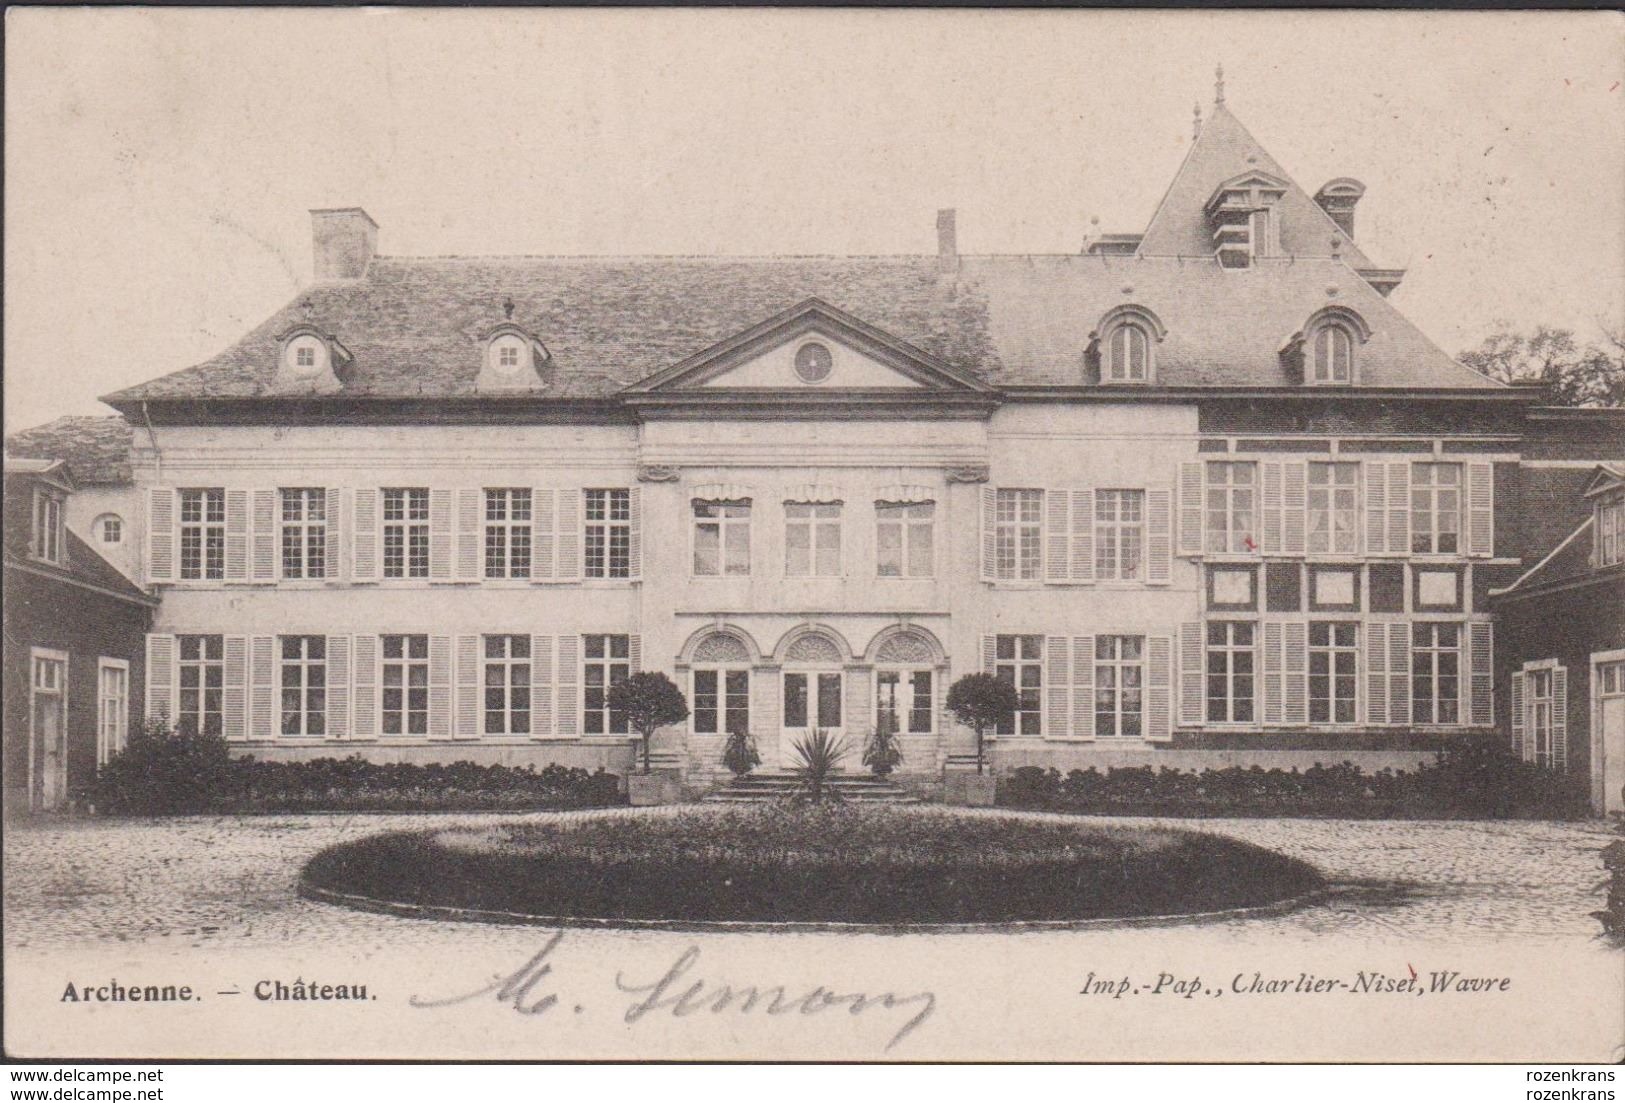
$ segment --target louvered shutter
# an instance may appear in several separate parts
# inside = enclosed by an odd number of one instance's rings
[[[249,501],[248,491],[239,489],[228,489],[225,493],[226,521],[225,530],[225,577],[227,581],[248,581]]]
[[[1561,665],[1552,669],[1552,767],[1559,772],[1566,772],[1568,755],[1567,721],[1568,717],[1567,669]]]
[[[456,553],[455,578],[462,582],[477,582],[483,576],[481,551],[483,492],[481,488],[465,488],[456,490]]]
[[[640,579],[642,575],[642,514],[641,487],[633,486],[628,490],[629,510],[628,553],[629,579]]]
[[[278,720],[275,680],[275,636],[252,636],[249,641],[249,734],[252,739],[267,740],[275,738],[280,731]]]
[[[147,576],[149,583],[168,583],[176,579],[176,492],[171,488],[150,488],[148,494],[147,529],[148,540],[147,559]]]
[[[532,738],[547,738],[554,734],[555,717],[553,704],[554,694],[554,638],[549,635],[532,635],[531,640],[531,732]]]
[[[229,741],[241,741],[248,738],[247,710],[248,644],[247,637],[240,635],[225,635],[223,639],[222,735]]]
[[[1148,584],[1157,585],[1168,584],[1171,580],[1172,534],[1172,495],[1170,490],[1165,488],[1153,488],[1145,491],[1146,511],[1146,545],[1145,549],[1146,577]]]
[[[1094,546],[1095,495],[1092,489],[1085,488],[1071,491],[1071,577],[1074,582],[1093,582],[1095,577]]]
[[[1265,462],[1260,465],[1261,499],[1261,550],[1264,555],[1280,555],[1283,547],[1282,527],[1283,521],[1282,509],[1283,501],[1283,465],[1279,462]]]
[[[1283,627],[1283,699],[1282,720],[1286,725],[1303,725],[1308,723],[1307,692],[1307,623],[1303,621],[1287,621]]]
[[[1273,725],[1283,723],[1285,690],[1284,683],[1284,625],[1277,621],[1267,621],[1262,626],[1261,638],[1262,654],[1262,701],[1259,713],[1263,723]]]
[[[1493,623],[1486,621],[1474,621],[1469,624],[1471,679],[1470,712],[1473,726],[1491,726],[1494,722],[1493,689]]]
[[[1393,622],[1386,625],[1387,635],[1388,705],[1390,723],[1397,725],[1409,725],[1412,721],[1411,680],[1411,625],[1406,622]]]
[[[996,673],[996,635],[983,635],[982,640],[982,646],[983,672],[991,675]]]
[[[325,490],[324,578],[337,581],[345,576],[342,567],[343,543],[343,495],[339,489],[330,487]]]
[[[176,717],[174,697],[176,677],[176,638],[173,634],[153,633],[146,636],[145,676],[146,680],[145,705],[147,717],[162,719],[166,727],[172,725]]]
[[[1204,682],[1204,661],[1203,626],[1201,622],[1185,622],[1180,627],[1180,673],[1181,689],[1180,706],[1181,722],[1186,725],[1200,725],[1203,720]]]
[[[481,650],[482,638],[478,635],[464,634],[456,637],[456,663],[455,714],[454,737],[461,739],[476,739],[481,735],[483,728],[483,714],[481,684]]]
[[[253,582],[276,582],[279,574],[278,565],[279,494],[276,489],[257,489],[252,492],[251,522],[251,568]]]
[[[872,727],[875,715],[872,700],[872,670],[849,671],[844,678],[844,727],[846,732],[861,739]],[[719,683],[719,692],[723,689]]]
[[[555,709],[555,730],[558,735],[573,737],[580,734],[580,697],[579,690],[580,666],[580,635],[562,635],[557,638],[556,692]]]
[[[1387,538],[1387,518],[1386,465],[1379,461],[1366,461],[1363,467],[1366,514],[1365,537],[1367,555],[1386,555],[1388,551]]]
[[[379,576],[378,536],[379,532],[379,491],[374,488],[357,488],[352,491],[352,510],[353,522],[352,545],[352,579],[358,582],[378,581]]]
[[[1154,742],[1164,742],[1172,739],[1172,639],[1166,636],[1151,636],[1146,638],[1147,673],[1145,693],[1143,730],[1146,740]]]
[[[342,740],[349,738],[351,729],[351,668],[352,638],[347,634],[326,636],[326,733],[329,739]]]
[[[354,637],[354,666],[353,735],[358,738],[372,738],[377,736],[379,728],[378,662],[380,641],[378,636],[373,634],[359,634]]]
[[[1180,463],[1180,511],[1178,536],[1180,553],[1184,555],[1196,555],[1202,551],[1202,491],[1203,463],[1196,461],[1189,461]]]
[[[557,490],[539,487],[533,490],[533,515],[532,578],[533,582],[550,582],[556,577],[558,559],[556,542],[557,518]]]
[[[1411,467],[1409,462],[1392,462],[1387,464],[1387,537],[1389,554],[1408,555],[1410,551],[1410,473]]]
[[[771,733],[776,740],[780,722],[780,678],[775,671],[753,671],[748,680],[748,701],[750,730],[759,733]]]
[[[556,537],[557,545],[556,578],[561,581],[575,581],[581,577],[582,509],[582,492],[576,489],[563,489],[558,492],[557,529]]]
[[[1095,637],[1091,634],[1072,638],[1072,732],[1080,739],[1096,739],[1095,720],[1094,675]]]
[[[431,635],[428,640],[429,660],[428,709],[428,734],[430,738],[449,738],[452,734],[452,637],[445,635]]]
[[[1292,461],[1283,464],[1282,521],[1282,552],[1289,556],[1302,556],[1306,554],[1307,472],[1307,463],[1303,461]]]
[[[980,493],[981,513],[981,579],[985,582],[996,581],[997,573],[996,550],[997,524],[997,492],[994,488],[983,486]]]
[[[1489,463],[1472,463],[1467,465],[1467,492],[1466,499],[1468,516],[1467,549],[1469,555],[1485,557],[1493,556],[1494,534],[1494,466]]]
[[[1388,691],[1389,687],[1387,658],[1388,626],[1385,622],[1367,622],[1366,627],[1365,665],[1366,713],[1367,723],[1373,725],[1385,725],[1389,723]]]
[[[1071,721],[1072,671],[1070,639],[1063,636],[1049,636],[1045,644],[1046,714],[1043,719],[1043,731],[1045,739],[1065,739],[1072,735]]]
[[[1521,759],[1527,760],[1530,756],[1526,753],[1525,736],[1525,709],[1526,675],[1522,672],[1514,672],[1511,677],[1510,698],[1511,719],[1510,723],[1512,748],[1514,754]]]
[[[1045,539],[1047,551],[1045,566],[1045,581],[1052,583],[1065,583],[1071,580],[1071,534],[1070,513],[1071,497],[1069,492],[1063,489],[1050,488],[1045,491]]]
[[[448,489],[434,488],[429,491],[430,567],[430,579],[436,581],[447,581],[452,578],[453,570],[452,492]]]
[[[631,673],[636,674],[642,672],[642,652],[641,635],[633,634],[628,636],[629,669]]]

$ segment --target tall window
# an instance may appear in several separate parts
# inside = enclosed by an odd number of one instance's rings
[[[1105,380],[1109,382],[1144,382],[1149,378],[1150,356],[1150,344],[1147,332],[1143,326],[1126,321],[1112,329],[1107,339],[1107,347]]]
[[[934,574],[934,503],[881,503],[876,503],[877,535],[877,573],[879,577],[928,578]]]
[[[785,573],[787,577],[837,577],[841,572],[841,503],[785,503],[786,531],[785,535],[786,557]]]
[[[934,673],[930,668],[879,670],[876,674],[876,724],[889,723],[892,733],[909,734],[924,734],[934,731],[934,711],[932,698]]]
[[[1452,463],[1415,463],[1411,470],[1411,552],[1451,554],[1458,552],[1461,526],[1461,465]]]
[[[1144,492],[1140,490],[1097,490],[1095,494],[1095,573],[1098,580],[1140,580],[1144,532]]]
[[[625,635],[588,635],[583,637],[584,651],[583,669],[584,713],[583,730],[585,734],[627,734],[630,730],[625,711],[611,709],[608,702],[609,688],[626,680],[630,676],[629,637]]]
[[[35,515],[31,549],[34,557],[52,563],[61,563],[63,559],[63,499],[57,492],[43,487],[36,487],[34,494]]]
[[[428,637],[424,635],[405,635],[396,634],[382,636],[382,730],[385,735],[425,735],[428,731],[428,692],[429,676]]]
[[[1041,709],[1043,649],[1044,639],[1042,635],[998,635],[995,640],[995,676],[1017,687],[1019,709],[1011,716],[1001,719],[997,728],[997,734],[1042,735],[1042,713]]]
[[[1256,466],[1250,462],[1211,461],[1206,464],[1205,551],[1216,553],[1249,553],[1257,550],[1254,529],[1256,482]]]
[[[1029,489],[999,489],[996,496],[995,575],[998,579],[1035,580],[1041,578],[1041,563],[1043,491]]]
[[[383,578],[427,578],[429,574],[429,491],[424,488],[385,488],[383,492]]]
[[[282,574],[285,579],[318,579],[326,576],[326,492],[320,488],[282,488],[281,493],[281,538]]]
[[[1349,383],[1352,379],[1352,370],[1354,343],[1352,334],[1345,326],[1334,324],[1324,324],[1313,333],[1311,348],[1311,380],[1316,383]]]
[[[1232,621],[1214,621],[1207,624],[1206,715],[1209,722],[1251,722],[1254,717],[1254,650],[1255,626],[1252,622]]]
[[[744,667],[696,668],[692,673],[693,699],[693,731],[697,734],[726,734],[738,731],[749,732],[749,669]]]
[[[320,736],[325,734],[326,690],[325,636],[284,635],[280,638],[281,660],[280,682],[281,696],[281,734],[289,736]]]
[[[180,494],[181,515],[180,536],[180,578],[190,580],[223,579],[225,571],[225,494],[223,488],[181,489]]]
[[[1526,676],[1528,698],[1527,709],[1529,737],[1533,744],[1533,758],[1537,764],[1550,767],[1554,765],[1553,722],[1553,671],[1549,669],[1530,670]]]
[[[1412,629],[1412,720],[1418,724],[1454,724],[1459,722],[1460,626],[1454,623],[1436,622],[1415,622]]]
[[[1139,737],[1143,735],[1143,667],[1144,638],[1140,636],[1103,636],[1096,636],[1094,677],[1095,693],[1095,730],[1098,737]]]
[[[743,500],[727,502],[694,501],[694,574],[701,576],[746,575],[750,574],[750,501]]]
[[[1317,622],[1309,624],[1308,680],[1309,720],[1315,723],[1354,723],[1356,707],[1357,625],[1351,622]]]
[[[483,637],[484,660],[484,732],[489,735],[514,734],[529,734],[531,727],[531,639],[529,635],[487,635]]]
[[[1308,467],[1307,509],[1308,515],[1308,550],[1312,553],[1339,553],[1356,551],[1358,504],[1358,463],[1311,462]]]
[[[531,577],[532,523],[532,491],[525,488],[494,488],[485,490],[484,573],[488,579],[524,579]]]
[[[219,735],[222,729],[223,637],[219,635],[180,635],[178,639],[179,658],[178,666],[179,699],[176,721],[178,730],[187,734]]]
[[[1601,567],[1625,562],[1625,494],[1615,494],[1600,499],[1597,506],[1596,536],[1597,566]]]
[[[585,491],[585,577],[619,579],[630,578],[630,538],[631,534],[630,491],[626,489],[595,489]]]
[[[98,663],[98,764],[104,764],[115,754],[124,749],[127,741],[129,713],[129,673],[127,661],[102,657]]]

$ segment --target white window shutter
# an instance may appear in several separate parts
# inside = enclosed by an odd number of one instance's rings
[[[1093,740],[1096,736],[1095,723],[1094,674],[1095,639],[1093,635],[1073,637],[1072,644],[1073,674],[1072,695],[1072,732],[1079,739]]]
[[[242,635],[224,635],[223,640],[222,732],[227,741],[240,741],[248,739],[247,708],[248,656],[248,639]]]
[[[1051,636],[1046,639],[1046,667],[1044,676],[1046,683],[1046,714],[1043,718],[1042,728],[1045,739],[1064,739],[1072,734],[1071,714],[1072,672],[1070,638],[1062,636]]]
[[[580,711],[579,686],[580,635],[562,635],[557,638],[555,721],[556,735],[573,737],[580,734],[579,715]]]
[[[376,634],[357,634],[354,638],[354,690],[352,735],[357,738],[375,738],[379,729],[378,716],[379,699],[378,690],[378,663],[380,640]]]
[[[628,636],[629,671],[634,674],[642,672],[641,636],[637,634],[632,634]]]
[[[576,581],[581,577],[582,511],[582,492],[578,489],[563,489],[558,492],[556,579],[562,581]]]
[[[1278,621],[1267,621],[1261,626],[1262,672],[1260,706],[1256,714],[1265,724],[1276,725],[1283,723],[1285,695],[1284,676],[1285,660],[1283,623]]]
[[[1386,532],[1387,526],[1386,465],[1379,461],[1366,461],[1363,466],[1366,518],[1365,531],[1366,549],[1367,555],[1386,555],[1388,551]]]
[[[1071,530],[1070,517],[1071,495],[1067,490],[1052,488],[1045,491],[1045,532],[1046,550],[1045,581],[1051,583],[1065,583],[1071,581]]]
[[[1383,622],[1368,622],[1365,626],[1366,633],[1365,650],[1365,694],[1367,723],[1373,725],[1385,725],[1389,724],[1388,690],[1387,639],[1388,625]]]
[[[153,633],[146,636],[145,678],[146,682],[145,712],[148,718],[161,718],[168,727],[176,720],[175,694],[176,672],[176,636],[165,633]]]
[[[873,677],[871,672],[856,673],[850,671],[844,679],[844,725],[847,732],[858,733],[859,740],[871,729],[875,718],[873,698]]]
[[[995,673],[996,665],[996,636],[990,634],[982,636],[982,646],[983,672],[991,675]]]
[[[531,640],[531,734],[533,738],[546,738],[554,735],[554,638],[549,635],[532,635]]]
[[[330,487],[325,490],[325,513],[326,517],[324,577],[329,580],[343,579],[342,560],[344,546],[343,535],[344,494],[337,488]]]
[[[1493,684],[1493,624],[1488,621],[1474,621],[1469,624],[1471,679],[1470,708],[1471,724],[1475,726],[1492,726],[1494,721]]]
[[[454,737],[461,739],[476,739],[483,731],[483,714],[481,678],[481,650],[482,638],[478,635],[464,634],[456,637],[456,693]]]
[[[171,488],[155,488],[148,491],[147,530],[148,539],[147,558],[147,576],[149,583],[165,583],[174,581],[176,577],[176,529],[177,515],[176,492]]]
[[[428,734],[430,738],[449,738],[452,734],[452,703],[451,699],[452,667],[452,638],[448,635],[430,635],[428,640],[429,662],[428,709]]]
[[[997,530],[997,491],[994,487],[982,486],[980,494],[981,536],[981,580],[985,582],[995,581],[997,576],[996,538]]]
[[[1412,721],[1411,680],[1411,625],[1407,622],[1392,622],[1387,625],[1388,706],[1390,723],[1397,725],[1409,725]]]
[[[1203,722],[1204,682],[1204,653],[1203,624],[1199,622],[1184,622],[1180,630],[1180,671],[1181,689],[1180,706],[1181,722],[1186,725],[1199,725]]]
[[[1307,694],[1307,623],[1303,621],[1289,621],[1284,623],[1283,702],[1282,719],[1286,725],[1302,725],[1308,723]]]
[[[1552,672],[1552,756],[1553,768],[1561,773],[1567,770],[1567,727],[1568,711],[1567,668],[1558,665]]]
[[[1203,485],[1203,464],[1199,461],[1187,461],[1180,464],[1180,487],[1179,550],[1182,555],[1197,555],[1202,551],[1203,513],[1202,503]]]
[[[1084,488],[1071,491],[1071,575],[1074,582],[1093,582],[1095,578],[1094,546],[1095,498],[1094,489]]]
[[[252,580],[259,583],[275,582],[279,575],[278,555],[280,518],[278,490],[261,488],[252,491],[251,517],[251,562]],[[335,520],[330,518],[328,522],[330,532]]]
[[[639,580],[642,576],[642,530],[643,520],[642,515],[641,486],[629,487],[629,540],[628,544],[629,578]]]
[[[1526,675],[1522,672],[1514,672],[1511,677],[1510,696],[1510,723],[1512,751],[1519,758],[1527,761],[1531,757],[1527,750],[1525,740],[1525,709]]]
[[[227,581],[248,581],[249,495],[248,490],[228,489],[225,493],[226,519],[225,534],[225,577]]]
[[[450,581],[453,575],[452,493],[449,489],[431,488],[429,494],[429,511],[430,579],[434,581]]]
[[[477,582],[483,577],[482,550],[483,503],[484,495],[483,489],[466,487],[456,490],[456,554],[455,577],[459,582]]]
[[[1172,739],[1172,639],[1167,636],[1149,636],[1146,640],[1147,687],[1145,691],[1143,729],[1146,740],[1154,742],[1166,742]]]
[[[558,557],[556,543],[557,517],[557,491],[551,488],[538,487],[533,490],[533,513],[532,568],[531,577],[533,582],[550,582],[556,577]]]
[[[1171,580],[1172,536],[1172,492],[1166,488],[1150,488],[1145,491],[1146,513],[1145,578],[1149,585],[1167,585]]]
[[[352,491],[352,579],[357,582],[376,582],[379,577],[378,541],[379,537],[379,491],[375,488],[357,488]]]
[[[331,740],[343,740],[349,738],[351,727],[351,668],[352,638],[347,634],[326,636],[326,735]]]
[[[1410,476],[1411,466],[1409,462],[1392,462],[1387,465],[1387,536],[1389,554],[1408,555],[1410,551]]]
[[[1261,516],[1259,528],[1261,533],[1261,550],[1263,555],[1280,555],[1282,550],[1283,463],[1276,461],[1260,463]]]
[[[1282,552],[1290,557],[1306,555],[1307,461],[1291,461],[1283,464],[1282,520]]]
[[[1472,463],[1467,465],[1467,488],[1466,501],[1468,513],[1468,553],[1473,556],[1486,557],[1493,555],[1494,535],[1494,466],[1490,463]]]
[[[275,636],[252,636],[249,641],[249,734],[251,739],[262,740],[274,739],[280,730],[275,682]]]

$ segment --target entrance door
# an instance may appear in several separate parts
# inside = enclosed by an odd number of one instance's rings
[[[1595,714],[1598,731],[1597,745],[1600,749],[1603,798],[1603,812],[1610,813],[1625,811],[1625,750],[1625,662],[1598,663],[1595,669],[1593,683],[1596,700]]]
[[[67,752],[65,700],[67,662],[65,653],[36,650],[33,654],[29,755],[30,775],[30,808],[36,811],[54,810],[65,805],[67,792]]]
[[[817,727],[824,730],[838,742],[843,734],[842,702],[843,698],[843,674],[839,671],[788,671],[783,674],[783,723],[780,742],[780,761],[785,768],[792,768],[801,762],[793,746]]]

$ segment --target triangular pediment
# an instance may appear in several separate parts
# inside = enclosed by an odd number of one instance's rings
[[[1606,464],[1599,464],[1588,481],[1582,495],[1587,498],[1612,491],[1625,485],[1625,464]]]

